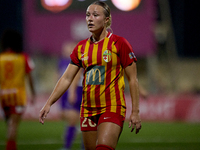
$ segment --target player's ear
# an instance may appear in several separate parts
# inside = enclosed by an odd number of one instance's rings
[[[109,21],[109,17],[106,17],[105,19],[105,23],[106,25]]]

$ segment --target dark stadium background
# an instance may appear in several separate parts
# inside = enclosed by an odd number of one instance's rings
[[[150,149],[154,150],[167,149],[200,149],[199,131],[200,115],[200,82],[199,78],[200,74],[200,41],[200,27],[199,29],[200,12],[198,0],[141,0],[141,4],[136,9],[129,12],[124,12],[117,9],[108,1],[111,7],[113,21],[112,28],[114,33],[125,37],[132,44],[135,54],[138,59],[137,66],[139,83],[150,93],[146,99],[142,97],[140,99],[140,112],[143,123],[141,132],[137,135],[131,134],[126,121],[124,131],[119,142],[117,149]],[[57,72],[57,62],[60,56],[61,49],[63,42],[82,39],[89,36],[84,27],[85,10],[87,6],[92,0],[88,0],[80,5],[77,0],[73,0],[73,5],[68,9],[59,13],[53,13],[46,10],[42,7],[39,0],[0,0],[0,36],[6,28],[12,28],[17,30],[22,33],[25,41],[24,46],[25,51],[31,55],[35,63],[35,69],[33,73],[35,81],[37,96],[37,101],[35,106],[28,105],[19,132],[19,149],[35,149],[39,150],[50,149],[59,149],[62,145],[62,135],[64,124],[58,117],[59,109],[57,103],[53,106],[46,122],[44,126],[38,123],[38,115],[41,108],[45,102],[57,81],[56,70]],[[5,145],[5,125],[1,108],[0,110],[0,149],[3,149]],[[126,89],[127,111],[128,115],[130,112],[130,95]],[[74,150],[79,148],[81,139],[79,135],[75,145]],[[75,34],[78,32],[82,34]]]

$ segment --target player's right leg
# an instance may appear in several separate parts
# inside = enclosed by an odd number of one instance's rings
[[[82,131],[83,140],[84,144],[85,150],[95,150],[96,148],[96,143],[97,135],[97,131]]]
[[[94,117],[88,117],[90,118],[85,117],[81,117],[80,120],[81,129],[83,138],[83,142],[84,144],[85,150],[95,150],[96,148],[97,132],[97,123],[98,117],[96,116],[92,116]]]

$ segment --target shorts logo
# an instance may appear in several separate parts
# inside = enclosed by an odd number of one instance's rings
[[[103,54],[103,58],[105,62],[107,62],[111,61],[112,56],[111,51],[107,50],[105,50]]]
[[[87,71],[86,75],[87,74],[86,80],[86,84],[89,85],[103,85],[104,83],[104,82],[105,66],[94,66],[93,68],[88,71]]]
[[[104,119],[110,119],[112,117],[104,117]]]

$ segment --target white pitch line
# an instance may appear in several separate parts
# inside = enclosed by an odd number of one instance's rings
[[[39,145],[54,144],[63,144],[63,141],[62,140],[58,140],[50,139],[48,140],[34,141],[18,141],[17,144],[20,145]],[[5,145],[5,142],[1,141],[0,140],[0,145]],[[82,143],[77,141],[76,141],[73,143]]]
[[[187,139],[189,138],[183,138],[179,139],[177,138],[173,138],[167,139],[169,138],[164,138],[156,137],[158,138],[154,138],[148,139],[150,138],[146,139],[148,138],[144,139],[146,138],[139,138],[130,140],[126,140],[126,141],[124,140],[119,141],[122,143],[200,143],[200,139],[193,138]]]
[[[128,140],[124,141],[120,141],[120,143],[200,143],[200,140],[198,139],[176,139],[170,138],[172,139],[158,138],[144,139],[138,138],[140,139]],[[47,139],[49,140],[33,141],[20,141],[16,144],[21,145],[38,145],[55,144],[63,144],[63,141],[61,140]],[[5,142],[1,141],[0,140],[0,145],[5,145]],[[82,143],[78,141],[77,141],[74,142],[80,144]]]

